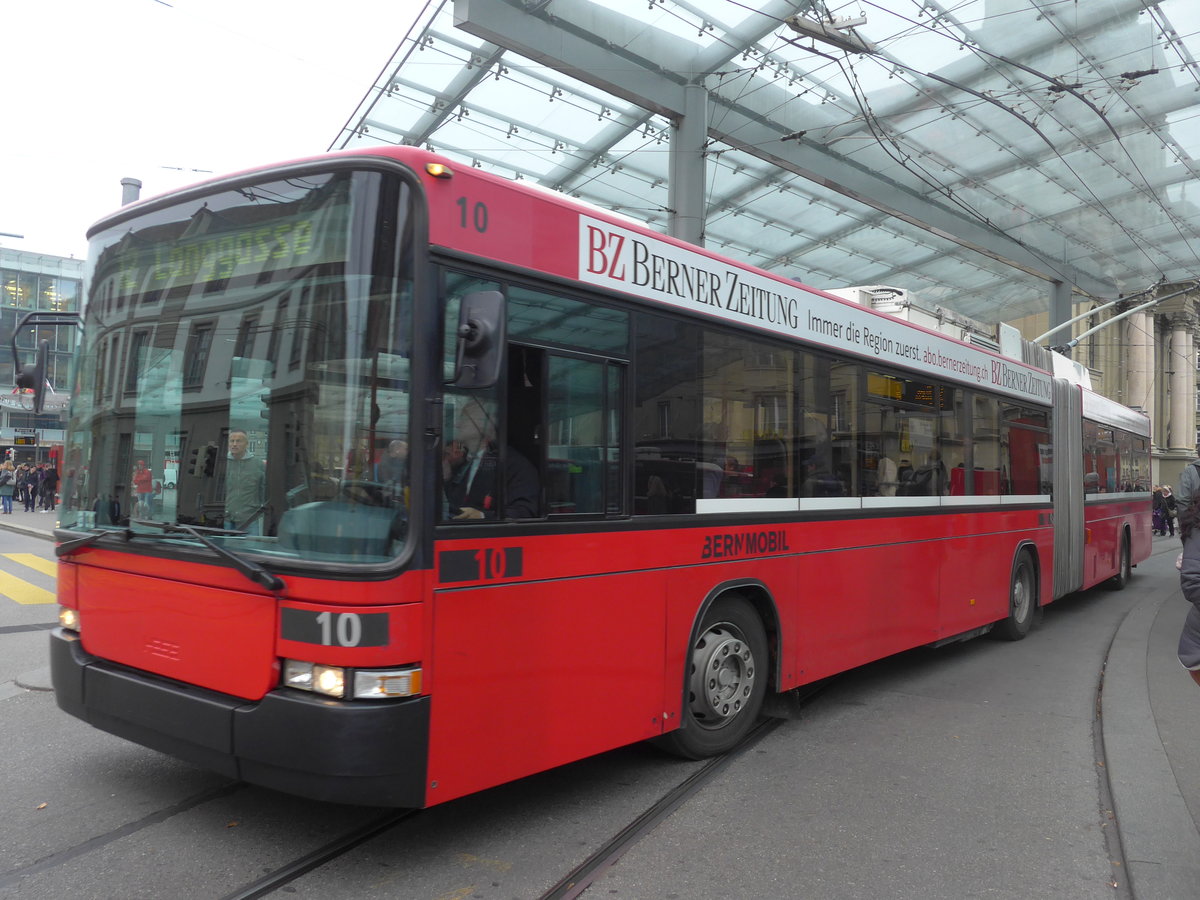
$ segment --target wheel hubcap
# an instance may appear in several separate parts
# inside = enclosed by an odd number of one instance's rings
[[[1022,569],[1018,574],[1013,586],[1012,607],[1012,612],[1015,619],[1022,620],[1028,612],[1031,592],[1026,572]]]
[[[749,644],[739,630],[725,622],[711,627],[704,635],[694,651],[692,673],[690,683],[690,709],[698,722],[709,727],[720,727],[737,716],[752,696],[756,673],[755,663]]]

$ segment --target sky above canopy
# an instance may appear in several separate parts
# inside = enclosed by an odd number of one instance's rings
[[[87,228],[121,203],[121,178],[141,179],[143,198],[222,173],[324,151],[391,54],[422,4],[417,0],[358,0],[336,5],[314,0],[49,0],[4,4],[5,47],[0,59],[5,139],[0,154],[0,247],[63,256],[85,256]]]

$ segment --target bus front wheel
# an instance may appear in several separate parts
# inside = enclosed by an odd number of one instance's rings
[[[671,753],[691,759],[699,759],[721,754],[735,747],[750,730],[759,716],[769,681],[769,655],[766,634],[761,620],[751,603],[738,595],[718,599],[706,613],[696,641],[691,647],[686,688],[680,728],[658,739],[659,745]]]
[[[1022,551],[1014,563],[1010,585],[1010,604],[1008,617],[997,624],[994,635],[1004,640],[1014,641],[1020,640],[1028,634],[1032,626],[1037,603],[1036,588],[1037,580],[1029,554]]]

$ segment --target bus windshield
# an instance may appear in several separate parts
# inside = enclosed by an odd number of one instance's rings
[[[147,541],[196,543],[196,533],[228,550],[332,562],[380,563],[400,554],[407,536],[409,393],[412,303],[411,191],[398,179],[381,173],[342,170],[192,191],[168,206],[153,206],[131,219],[127,213],[92,235],[82,341],[78,352],[63,464],[61,526],[75,530],[130,529]]]

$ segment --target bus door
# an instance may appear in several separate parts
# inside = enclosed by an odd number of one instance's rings
[[[434,603],[433,708],[429,778],[439,784],[437,799],[444,799],[657,735],[662,730],[667,572],[639,570],[617,562],[628,556],[629,532],[603,528],[605,520],[623,518],[627,502],[621,459],[626,364],[590,354],[509,343],[506,378],[493,389],[465,392],[447,391],[443,483],[446,503],[437,532]]]

